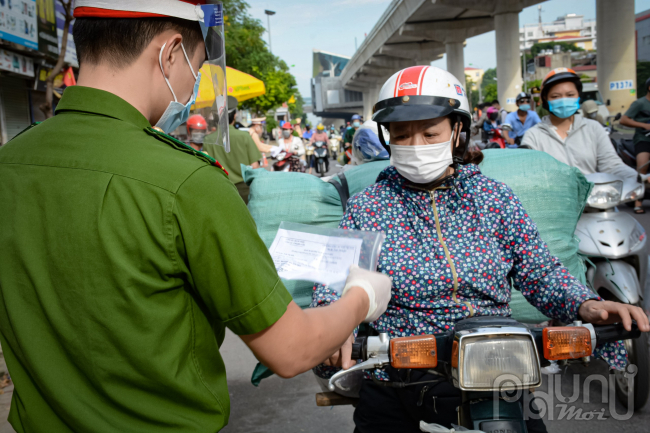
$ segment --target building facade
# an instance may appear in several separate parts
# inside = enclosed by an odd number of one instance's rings
[[[470,67],[466,67],[464,68],[467,84],[471,80],[472,84],[471,89],[474,90],[478,90],[482,82],[483,76],[485,71],[483,69]]]
[[[636,13],[635,22],[636,55],[638,61],[650,61],[650,9],[637,14]]]
[[[550,23],[540,23],[526,24],[519,29],[520,50],[529,50],[535,43],[558,42],[564,42],[571,43],[586,50],[597,50],[596,25],[596,19],[590,19],[585,20],[583,15],[571,14],[567,14]]]
[[[63,6],[56,0],[24,0],[20,2],[0,1],[0,145],[4,144],[35,121],[44,120],[44,116],[39,107],[45,100],[45,82],[58,57],[65,24]],[[70,25],[68,43],[65,58],[66,67],[71,65],[77,68],[76,53]],[[63,73],[55,81],[55,87],[59,86],[63,78]]]

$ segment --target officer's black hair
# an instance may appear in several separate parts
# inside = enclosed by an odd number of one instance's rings
[[[232,110],[228,113],[229,123],[229,124],[233,124],[235,120],[235,115],[236,117],[237,110]]]
[[[102,62],[109,62],[119,68],[127,66],[134,62],[157,35],[167,30],[177,31],[183,38],[183,45],[191,58],[197,46],[203,39],[198,22],[169,17],[165,18],[133,18],[129,19],[115,18],[76,18],[73,30],[73,36],[80,63],[98,64]]]

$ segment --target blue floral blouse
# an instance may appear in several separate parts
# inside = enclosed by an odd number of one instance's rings
[[[577,318],[580,305],[588,299],[601,299],[571,275],[551,253],[519,200],[508,186],[484,176],[476,165],[469,164],[459,168],[458,176],[432,191],[419,190],[406,186],[407,181],[391,165],[382,171],[375,183],[350,199],[347,210],[340,223],[339,228],[385,232],[386,236],[378,263],[378,271],[393,277],[392,298],[385,313],[370,325],[376,330],[396,337],[436,333],[451,329],[458,320],[474,316],[510,316],[511,280],[531,304],[547,316],[569,323]],[[623,369],[627,363],[627,355],[621,342],[600,346],[595,352],[614,368]],[[315,285],[311,307],[326,305],[338,299],[337,293],[325,286]],[[314,371],[322,377],[329,377],[336,370],[320,365]]]

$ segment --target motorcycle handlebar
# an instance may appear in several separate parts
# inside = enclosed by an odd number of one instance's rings
[[[625,330],[622,323],[617,323],[617,324],[594,326],[598,344],[602,344],[622,340],[640,338],[641,333],[636,323],[633,323],[630,331]]]
[[[622,323],[606,325],[595,325],[594,328],[598,345],[622,340],[633,339],[640,337],[641,333],[636,323],[633,323],[630,331],[626,331]],[[352,346],[351,360],[363,360],[367,359],[367,336],[361,336],[356,338]],[[453,339],[453,332],[445,332],[447,333],[435,334],[439,354],[450,354],[451,350],[451,342]],[[543,328],[530,328],[533,335],[541,358],[543,358]]]

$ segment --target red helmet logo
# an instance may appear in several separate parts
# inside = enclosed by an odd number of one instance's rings
[[[402,90],[411,89],[417,88],[417,85],[410,82],[409,82],[401,84],[398,88],[398,90]]]
[[[458,85],[454,85],[455,89],[457,94],[462,96],[463,95],[463,91],[461,86]]]

